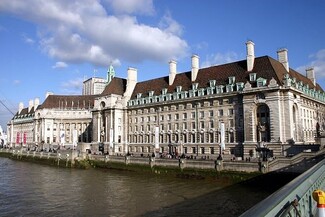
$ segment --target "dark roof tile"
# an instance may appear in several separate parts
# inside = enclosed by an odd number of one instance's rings
[[[253,71],[247,71],[247,64],[246,60],[243,60],[231,63],[199,69],[198,75],[194,82],[191,81],[191,71],[176,74],[173,84],[169,86],[168,79],[169,81],[169,76],[154,79],[142,82],[138,82],[132,94],[131,98],[134,99],[138,93],[142,93],[142,96],[148,96],[149,91],[154,91],[154,95],[160,95],[163,88],[167,88],[167,92],[171,93],[175,91],[177,86],[182,86],[182,90],[187,90],[191,89],[193,83],[199,83],[198,88],[204,88],[209,86],[209,80],[216,80],[216,85],[224,85],[228,84],[228,78],[234,76],[235,78],[235,82],[242,82],[246,83],[249,79],[249,73],[256,73],[256,78],[263,78],[269,81],[273,78],[281,85],[283,84],[283,78],[287,72],[282,64],[276,60],[268,56],[263,56],[261,57],[255,58]],[[301,81],[305,84],[309,84],[310,89],[315,87],[309,79],[292,69],[290,69],[289,73],[291,77],[295,77],[299,81]],[[315,89],[323,91],[318,84]]]
[[[45,100],[43,104],[39,106],[39,109],[50,108],[74,109],[90,109],[94,107],[94,99],[99,96],[97,95],[49,95]]]
[[[110,83],[106,86],[104,90],[101,94],[102,95],[108,95],[112,94],[123,95],[126,89],[126,86],[127,80],[125,79],[114,77]]]

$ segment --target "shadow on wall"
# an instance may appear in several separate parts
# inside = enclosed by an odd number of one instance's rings
[[[320,150],[320,145],[316,145],[312,144],[314,145],[293,145],[285,150],[286,151],[288,156],[291,156],[296,155],[302,152],[316,152]]]

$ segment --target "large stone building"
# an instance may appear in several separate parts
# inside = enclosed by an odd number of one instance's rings
[[[93,114],[93,140],[98,142],[109,143],[114,152],[127,152],[148,155],[155,151],[159,146],[159,152],[174,154],[183,154],[195,156],[214,156],[220,153],[220,145],[225,145],[224,153],[242,157],[255,156],[258,148],[266,150],[275,155],[283,155],[286,149],[293,144],[305,144],[316,143],[315,138],[325,126],[325,94],[322,88],[316,83],[315,74],[312,68],[307,69],[305,77],[289,67],[287,49],[282,49],[277,52],[278,61],[268,56],[254,57],[254,43],[249,40],[246,44],[247,54],[246,60],[205,68],[199,68],[199,59],[197,55],[192,56],[192,66],[189,72],[177,73],[175,61],[170,61],[170,71],[168,76],[141,82],[137,82],[137,69],[128,69],[128,78],[124,79],[115,77],[99,97],[95,99]]]
[[[10,146],[33,147],[37,145],[42,149],[44,144],[58,145],[65,146],[77,145],[78,142],[92,142],[92,118],[91,109],[93,108],[95,95],[78,95],[69,96],[55,95],[48,93],[44,102],[39,106],[39,99],[35,99],[35,103],[31,100],[28,108],[23,108],[22,102],[18,111],[8,124],[8,141]]]
[[[31,129],[31,134],[26,136],[28,141],[51,143],[59,143],[63,133],[66,143],[74,143],[77,134],[78,142],[90,142],[95,146],[99,144],[104,144],[105,150],[111,154],[124,154],[129,153],[148,156],[155,152],[179,155],[183,154],[195,157],[216,157],[221,153],[230,156],[243,157],[256,156],[256,151],[265,150],[274,155],[284,155],[286,150],[293,145],[311,144],[318,143],[317,138],[325,127],[325,92],[316,82],[314,70],[310,68],[306,70],[306,76],[302,75],[289,67],[288,54],[287,49],[282,49],[277,52],[277,60],[267,56],[255,57],[253,41],[246,42],[247,58],[244,60],[200,69],[198,56],[193,54],[190,71],[178,73],[176,61],[169,61],[169,75],[142,82],[137,82],[137,70],[133,68],[128,68],[128,75],[126,79],[115,77],[115,73],[108,73],[107,85],[100,95],[69,96],[48,96],[42,105],[35,105],[33,109],[21,109],[8,126],[11,140],[15,144],[14,136],[19,137],[16,141],[20,144],[23,132],[22,128],[28,125]]]

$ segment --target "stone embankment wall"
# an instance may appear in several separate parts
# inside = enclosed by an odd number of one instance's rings
[[[88,154],[85,152],[81,152],[77,150],[60,150],[56,153],[50,152],[43,152],[6,149],[0,149],[0,154],[5,155],[15,159],[33,161],[41,163],[45,163],[53,165],[69,167],[75,167],[79,162],[88,161],[95,161],[107,164],[134,165],[141,165],[149,168],[158,167],[167,167],[182,170],[186,169],[197,170],[231,171],[242,172],[260,172],[265,173],[285,168],[289,168],[295,172],[302,172],[314,161],[306,159],[311,159],[316,156],[323,156],[325,152],[325,148],[317,153],[302,153],[290,158],[283,157],[274,159],[270,161],[261,162],[257,161],[232,161],[204,159],[187,159],[183,158],[179,159],[144,157],[126,156],[98,155]]]

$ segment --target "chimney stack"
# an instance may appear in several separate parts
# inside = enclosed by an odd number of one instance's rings
[[[286,48],[282,48],[284,49],[281,49],[277,51],[278,59],[279,62],[282,63],[288,73],[289,71],[288,55],[288,50]]]
[[[315,87],[316,83],[316,79],[315,76],[314,69],[313,67],[310,67],[306,69],[306,77],[311,80]]]
[[[36,110],[40,103],[40,99],[39,98],[35,98],[34,101],[34,106],[35,108],[34,109]]]
[[[127,71],[128,76],[127,79],[127,83],[126,90],[124,94],[124,96],[131,97],[133,91],[136,85],[137,81],[137,69],[129,67]]]
[[[19,113],[23,110],[24,106],[23,102],[20,102],[19,104],[18,113]]]
[[[192,62],[191,77],[191,81],[194,82],[196,80],[199,68],[199,56],[197,55],[192,55],[191,62]]]
[[[34,105],[34,104],[33,100],[29,100],[28,112],[30,112]]]
[[[176,76],[177,70],[176,71],[176,66],[177,62],[173,60],[172,59],[169,63],[169,70],[170,68],[169,73],[169,85],[172,85]]]
[[[250,40],[246,42],[247,59],[247,71],[252,71],[254,66],[254,61],[255,57],[254,50],[254,46],[255,44],[251,41]]]

